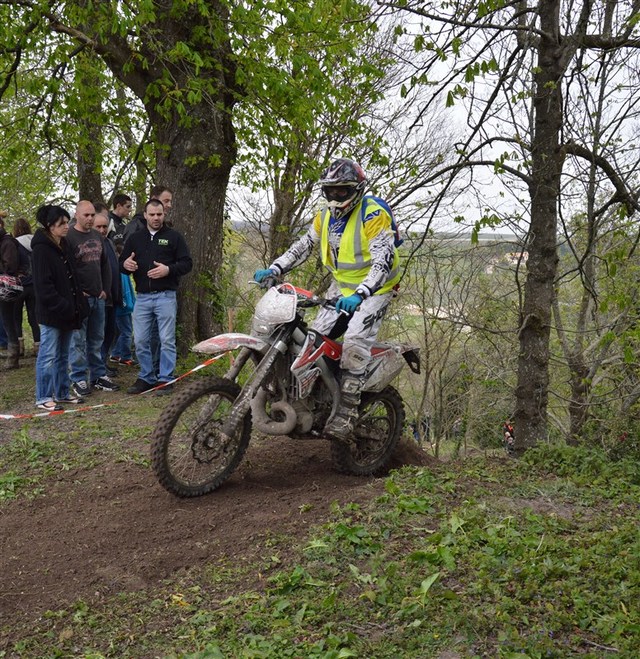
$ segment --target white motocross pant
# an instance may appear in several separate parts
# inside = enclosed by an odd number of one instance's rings
[[[341,369],[355,375],[361,375],[365,372],[371,357],[371,347],[375,344],[387,307],[396,293],[390,292],[384,294],[371,296],[363,301],[359,308],[350,319],[343,340],[343,350],[340,365]],[[311,328],[323,334],[328,334],[341,315],[334,309],[321,308]],[[341,296],[340,290],[334,281],[326,293],[327,298]]]

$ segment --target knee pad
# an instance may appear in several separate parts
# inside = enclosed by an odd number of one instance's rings
[[[340,365],[343,370],[356,374],[363,374],[365,371],[370,359],[370,354],[368,349],[357,345],[349,344],[343,347],[343,350]]]

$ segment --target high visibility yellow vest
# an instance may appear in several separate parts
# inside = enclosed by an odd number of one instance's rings
[[[320,212],[320,247],[322,263],[329,270],[336,281],[343,295],[348,296],[354,293],[358,286],[363,283],[369,272],[371,265],[371,256],[369,250],[369,239],[367,235],[364,219],[369,213],[379,209],[383,219],[388,225],[389,232],[391,232],[391,219],[386,211],[371,199],[361,200],[351,213],[341,237],[338,253],[338,263],[333,262],[329,241],[329,234],[330,212],[328,208]],[[387,293],[397,284],[401,276],[397,249],[394,248],[394,259],[390,273],[386,282],[375,294]],[[367,207],[363,209],[363,200]]]

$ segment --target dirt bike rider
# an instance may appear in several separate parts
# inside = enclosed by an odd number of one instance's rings
[[[260,283],[270,276],[279,276],[288,272],[305,261],[310,255],[315,245],[319,243],[322,262],[333,276],[333,281],[326,295],[328,298],[341,296],[334,309],[321,308],[311,328],[322,334],[328,334],[342,315],[347,313],[350,317],[343,341],[343,350],[340,365],[341,400],[335,415],[329,420],[324,430],[328,436],[341,441],[348,441],[358,415],[361,388],[370,358],[370,350],[376,340],[384,315],[401,275],[398,254],[394,241],[391,216],[386,203],[373,197],[363,199],[367,180],[362,167],[351,159],[339,158],[330,164],[319,181],[327,206],[317,213],[308,231],[266,269],[255,271],[254,279]]]

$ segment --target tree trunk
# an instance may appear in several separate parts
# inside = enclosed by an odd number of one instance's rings
[[[179,348],[183,351],[194,343],[221,330],[224,320],[224,312],[218,301],[219,277],[223,256],[223,227],[225,199],[231,169],[235,156],[235,137],[229,113],[206,103],[191,109],[191,126],[181,126],[177,118],[159,127],[156,134],[160,145],[157,156],[157,182],[172,188],[174,195],[171,216],[174,227],[184,235],[192,255],[194,268],[181,284],[179,319]],[[215,156],[218,162],[214,169],[209,160]]]
[[[98,165],[102,155],[99,140],[99,130],[95,127],[86,126],[88,135],[94,134],[96,141],[89,141],[82,147],[78,149],[77,160],[77,169],[79,200],[88,200],[92,202],[99,202],[103,203],[103,195],[101,187],[102,183]]]
[[[557,208],[563,159],[559,143],[562,115],[561,77],[564,70],[563,52],[559,31],[559,0],[540,1],[541,36],[538,52],[538,67],[535,76],[534,105],[535,114],[532,149],[531,222],[527,243],[528,254],[527,273],[519,335],[518,380],[516,391],[515,429],[516,453],[520,453],[547,437],[547,410],[549,375],[548,369],[551,311],[558,260],[557,251]]]
[[[590,394],[589,373],[589,369],[577,357],[569,364],[571,376],[571,397],[568,408],[570,419],[570,426],[568,444],[576,445],[581,434],[584,425],[589,415],[590,405],[589,392]]]
[[[96,90],[101,88],[100,78],[96,70],[96,64],[94,55],[84,52],[78,55],[76,61],[77,70],[75,83],[78,90],[78,100],[86,111],[86,116],[79,121],[79,130],[77,156],[77,169],[79,200],[104,203],[101,174],[101,163],[103,155],[102,128],[93,118],[100,116],[101,107],[100,102],[100,96],[94,93],[86,93],[87,90]]]
[[[131,62],[112,49],[105,52],[105,58],[113,73],[142,100],[146,109],[156,145],[156,184],[166,185],[174,194],[171,216],[174,227],[184,235],[193,259],[193,270],[180,284],[178,326],[178,349],[182,353],[194,343],[219,331],[224,322],[224,312],[219,301],[220,279],[224,241],[223,226],[225,201],[230,172],[236,158],[236,143],[232,120],[232,110],[239,93],[235,81],[235,68],[228,33],[224,30],[229,13],[223,3],[209,2],[206,7],[187,3],[178,11],[170,0],[159,0],[153,29],[162,35],[162,51],[169,54],[179,43],[183,48],[186,43],[196,52],[200,49],[203,59],[217,61],[216,67],[199,69],[186,60],[158,60],[152,50],[145,52],[152,65],[131,70]],[[187,93],[196,80],[205,93],[200,96]],[[175,91],[180,102],[173,102],[170,93]],[[160,102],[158,97],[159,88],[164,94]]]

